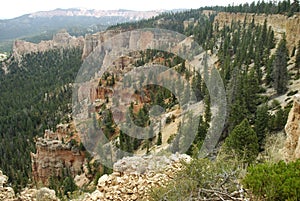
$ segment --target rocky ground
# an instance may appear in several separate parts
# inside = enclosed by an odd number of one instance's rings
[[[113,169],[113,173],[109,175],[103,175],[98,181],[97,190],[90,194],[87,194],[82,197],[82,200],[92,201],[97,200],[117,200],[121,201],[132,200],[147,200],[149,197],[150,187],[164,186],[167,181],[173,178],[175,172],[181,169],[182,165],[180,162],[181,160],[188,162],[192,159],[187,155],[173,154],[168,156],[141,156],[127,157],[122,159],[115,163]]]
[[[25,188],[20,194],[15,194],[14,190],[10,187],[6,187],[8,179],[7,175],[3,175],[2,171],[0,171],[0,200],[3,201],[59,201],[55,194],[55,191],[48,188],[32,189]]]

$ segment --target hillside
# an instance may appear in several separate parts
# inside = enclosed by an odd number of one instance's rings
[[[299,179],[297,172],[299,153],[299,141],[300,39],[300,9],[293,3],[283,7],[284,1],[277,4],[270,3],[261,10],[261,3],[236,6],[204,8],[175,13],[163,13],[153,18],[110,26],[106,31],[74,37],[66,31],[57,32],[52,39],[34,43],[16,39],[11,55],[1,63],[0,74],[0,117],[1,151],[0,168],[9,179],[1,173],[4,186],[0,190],[11,192],[10,184],[16,192],[24,192],[19,195],[9,194],[14,200],[31,191],[37,196],[38,190],[22,189],[26,186],[35,189],[45,186],[54,189],[57,196],[64,200],[76,199],[87,200],[105,199],[138,200],[146,197],[153,200],[203,199],[226,200],[252,199],[283,200],[300,198],[292,189],[299,189],[297,185],[288,187]],[[90,11],[74,10],[69,13],[63,10],[58,10],[53,13],[37,13],[30,18],[51,17],[58,15],[90,15]],[[288,180],[277,180],[292,175]],[[277,191],[267,191],[270,186]],[[54,191],[46,190],[53,197]],[[180,163],[181,158],[187,162]]]

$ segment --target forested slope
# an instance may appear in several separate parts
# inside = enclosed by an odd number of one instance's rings
[[[291,100],[286,100],[286,106],[282,107],[280,102],[271,100],[284,94],[290,96],[298,92],[290,89],[290,83],[299,79],[299,55],[295,55],[297,48],[300,53],[300,45],[296,46],[293,52],[287,52],[285,34],[279,39],[275,39],[273,27],[268,27],[266,23],[262,25],[240,21],[233,21],[230,25],[214,23],[215,14],[205,15],[201,11],[209,9],[217,11],[263,13],[280,13],[288,16],[299,11],[299,7],[286,0],[277,5],[272,3],[266,4],[262,3],[223,7],[210,7],[176,13],[166,13],[154,18],[133,23],[126,23],[110,27],[109,29],[131,30],[139,28],[158,28],[169,29],[192,37],[210,54],[218,57],[216,64],[227,91],[228,114],[226,119],[226,123],[220,143],[225,142],[230,149],[234,149],[239,153],[238,158],[250,163],[256,158],[258,153],[265,149],[264,145],[266,136],[282,130],[285,124],[291,104]],[[82,62],[82,49],[65,49],[63,50],[52,50],[42,53],[34,53],[23,56],[22,60],[16,61],[12,56],[7,62],[8,75],[1,71],[0,80],[0,132],[1,136],[0,153],[0,167],[11,180],[12,185],[18,190],[29,182],[31,165],[29,153],[34,151],[34,139],[36,135],[41,136],[45,129],[55,129],[56,124],[69,120],[65,117],[70,113],[71,93],[71,84],[74,80]],[[203,137],[195,140],[193,147],[200,146],[207,128],[199,127],[197,133]],[[243,133],[239,136],[240,130],[245,130],[256,136],[237,144],[236,139],[244,139]],[[155,59],[159,52],[146,52],[143,59],[150,63]],[[184,67],[184,62],[180,61],[176,63],[182,71],[182,75],[189,74]],[[195,88],[203,87],[203,80],[199,79],[193,83]],[[209,105],[208,91],[203,90],[202,98],[206,97],[205,102]],[[247,144],[256,143],[249,152]],[[192,21],[188,27],[184,27],[184,21]],[[206,121],[210,120],[209,109],[206,113]],[[126,149],[133,150],[126,144],[121,144]],[[111,125],[113,120],[109,119],[106,125]],[[144,116],[146,112],[142,111],[140,116]],[[191,148],[187,154],[192,154]],[[140,120],[138,114],[135,119]],[[250,157],[245,159],[245,155]]]
[[[64,50],[53,50],[42,53],[34,53],[25,55],[19,63],[12,58],[8,65],[9,73],[7,74],[2,73],[0,77],[0,109],[1,113],[0,120],[0,128],[1,140],[0,151],[1,155],[0,164],[1,168],[9,177],[14,187],[21,187],[27,184],[28,180],[31,176],[31,169],[30,152],[34,152],[34,145],[33,140],[35,136],[41,136],[45,129],[54,129],[58,123],[66,120],[67,116],[71,111],[70,105],[72,92],[71,85],[81,64],[81,59],[82,49],[66,49]]]

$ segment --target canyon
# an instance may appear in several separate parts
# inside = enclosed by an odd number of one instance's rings
[[[192,159],[185,155],[174,154],[168,157],[157,157],[152,155],[144,156],[135,156],[122,159],[116,162],[113,167],[113,173],[109,175],[105,174],[99,179],[95,192],[85,194],[82,200],[138,200],[142,198],[147,198],[150,187],[163,186],[172,178],[175,172],[181,170],[180,160],[190,161]],[[33,180],[37,183],[45,185],[49,184],[49,179],[50,175],[57,176],[61,176],[63,169],[69,169],[71,175],[76,181],[85,180],[84,183],[88,183],[91,181],[87,177],[85,154],[80,148],[80,138],[73,124],[59,124],[54,131],[46,130],[43,137],[39,137],[35,139],[36,153],[31,153],[32,169]],[[13,48],[13,54],[16,59],[21,59],[26,54],[42,52],[53,49],[72,48],[79,48],[83,50],[82,59],[87,59],[95,49],[109,39],[126,30],[110,30],[93,34],[88,34],[84,37],[74,37],[63,30],[53,36],[53,40],[43,41],[37,44],[19,40],[15,40]],[[282,37],[283,33],[286,33],[287,43],[288,48],[291,52],[300,38],[300,15],[298,14],[288,18],[282,15],[260,15],[235,13],[224,13],[222,12],[217,14],[215,21],[221,28],[223,24],[230,24],[233,20],[242,22],[246,19],[249,24],[254,19],[255,23],[262,24],[267,20],[268,26],[272,26],[278,40]],[[287,137],[283,151],[284,155],[286,161],[292,161],[300,158],[300,99],[299,95],[295,95],[292,109],[289,114],[288,120],[285,127]],[[93,88],[94,83],[87,83],[87,85],[82,87],[78,99],[82,100],[81,96],[88,97],[90,102],[98,102],[99,108],[99,100],[102,104],[107,94],[111,95],[113,91],[103,87],[98,86]],[[149,41],[155,38],[151,33],[146,33],[142,35],[130,35],[127,39],[112,41],[114,44],[133,45],[139,41],[141,47],[146,48]],[[49,189],[30,189],[26,188],[20,195],[19,200],[38,200],[37,197],[44,192],[48,195],[47,199],[52,200],[57,200],[55,193]],[[13,201],[17,197],[11,188],[7,186],[7,177],[0,172],[0,201],[3,196]],[[123,57],[115,62],[115,68],[119,69],[132,63],[133,58]],[[186,27],[193,23],[192,19],[184,22]],[[45,15],[45,13],[36,13],[32,17]],[[110,60],[107,56],[103,63],[109,63]],[[163,171],[155,169],[158,167],[163,167]],[[123,113],[119,118],[124,119]],[[66,13],[72,17],[72,13]],[[86,11],[80,10],[81,14]],[[211,13],[206,10],[207,15]]]

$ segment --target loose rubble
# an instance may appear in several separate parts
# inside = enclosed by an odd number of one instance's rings
[[[8,180],[8,178],[5,174],[4,176],[1,170],[0,171],[0,200],[9,200],[7,201],[13,200],[14,197],[15,199],[15,194],[13,189],[10,187],[4,187],[6,184]]]
[[[142,156],[126,157],[122,159],[115,163],[113,169],[113,173],[109,175],[106,174],[99,178],[97,188],[98,189],[91,194],[86,196],[85,200],[91,201],[100,200],[117,200],[121,201],[132,200],[147,200],[149,197],[150,188],[157,186],[163,187],[166,183],[168,181],[174,177],[174,173],[181,169],[182,165],[181,161],[189,162],[192,159],[187,155],[173,154],[169,156],[155,156],[151,155],[147,156]]]
[[[55,191],[48,188],[32,189],[26,188],[21,191],[20,194],[16,195],[14,191],[11,187],[5,187],[5,185],[7,185],[8,178],[5,174],[4,176],[1,170],[0,171],[0,201],[59,201],[59,200],[56,196]]]

